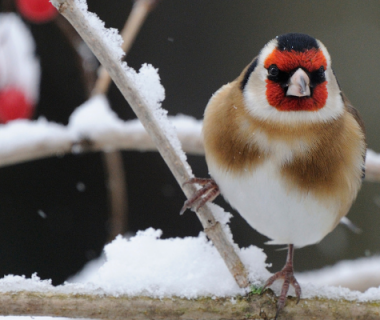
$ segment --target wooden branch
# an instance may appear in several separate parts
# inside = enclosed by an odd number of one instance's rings
[[[108,194],[109,211],[110,211],[108,222],[108,242],[113,241],[117,235],[122,235],[126,233],[128,218],[128,202],[127,191],[126,174],[124,168],[122,155],[120,151],[115,151],[113,152],[108,152],[102,153],[103,164],[106,175]]]
[[[52,0],[53,4],[66,19],[70,22],[90,48],[101,63],[107,70],[114,82],[130,105],[156,145],[160,153],[187,197],[190,198],[197,190],[195,186],[188,184],[183,187],[184,183],[189,180],[192,176],[189,165],[174,147],[171,140],[167,137],[161,125],[137,88],[132,77],[128,75],[122,67],[120,61],[116,60],[113,53],[104,40],[86,19],[82,11],[78,8],[76,0]],[[225,233],[221,225],[214,217],[208,206],[204,206],[196,213],[207,235],[212,241],[224,260],[228,268],[240,287],[246,287],[248,284],[248,278],[247,273],[229,238]]]
[[[276,311],[276,296],[269,290],[261,295],[251,295],[247,297],[227,298],[202,298],[194,300],[175,298],[156,299],[145,297],[108,296],[96,295],[68,294],[31,292],[0,293],[0,315],[9,315],[52,316],[58,317],[104,319],[134,319],[138,320],[149,319],[189,319],[264,319],[268,320],[274,318]],[[280,316],[280,320],[289,320],[322,319],[326,320],[345,319],[353,320],[358,319],[374,320],[379,319],[380,307],[380,302],[369,302],[365,303],[353,301],[318,299],[309,299],[301,300],[297,306],[294,298],[288,298],[286,305]]]
[[[45,131],[46,133],[34,138],[32,142],[29,140],[25,142],[24,137],[10,146],[0,148],[0,167],[6,166],[39,159],[73,153],[105,151],[121,150],[138,151],[142,152],[151,151],[157,151],[157,148],[141,124],[137,124],[135,120],[122,122],[121,120],[113,126],[105,128],[98,132],[94,129],[93,131],[84,131],[79,128],[74,128],[75,133],[73,134],[73,126],[67,127],[53,123],[46,123],[42,125],[46,127],[41,129],[39,121],[25,121],[21,130],[26,132]],[[182,144],[183,149],[188,153],[194,155],[204,155],[203,144],[201,137],[201,127],[199,122],[193,121],[196,128],[192,130],[182,129],[180,127],[184,122],[173,117],[171,122],[178,127],[177,132],[178,137]],[[0,127],[0,136],[7,137],[14,135],[17,130],[14,126],[19,124],[14,123],[10,123]],[[50,130],[55,131],[58,127],[59,133],[49,134]],[[98,124],[94,123],[94,127]]]

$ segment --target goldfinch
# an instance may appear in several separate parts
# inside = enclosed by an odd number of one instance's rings
[[[294,287],[299,302],[301,289],[293,273],[293,257],[294,247],[302,247],[319,242],[332,230],[347,213],[357,195],[364,172],[364,164],[366,148],[364,125],[358,113],[342,93],[331,66],[331,58],[325,46],[318,40],[305,34],[289,33],[277,37],[267,43],[257,56],[234,81],[221,87],[210,99],[204,114],[203,130],[206,159],[211,179],[191,179],[188,183],[198,183],[203,186],[192,199],[185,202],[182,212],[191,207],[197,208],[214,199],[220,192],[224,197],[254,229],[271,239],[268,244],[288,245],[288,256],[284,268],[267,280],[264,287],[268,287],[277,279],[283,279],[282,291],[278,300],[276,317],[284,306],[290,284]]]

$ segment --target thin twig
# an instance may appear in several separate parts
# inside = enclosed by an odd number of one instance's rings
[[[102,153],[103,159],[103,163],[106,175],[108,194],[109,211],[110,211],[108,223],[108,243],[115,239],[117,235],[124,234],[126,231],[128,219],[128,201],[127,192],[126,175],[123,164],[122,152],[118,151],[111,151]]]
[[[68,21],[62,16],[58,15],[54,20],[54,22],[68,41],[74,53],[75,62],[81,78],[85,91],[87,97],[89,96],[95,84],[96,78],[96,71],[98,67],[98,63],[93,55],[76,31]]]
[[[111,77],[140,120],[143,125],[156,145],[158,149],[180,186],[192,177],[189,165],[174,148],[171,141],[165,134],[153,112],[146,103],[133,80],[126,73],[121,66],[120,61],[116,61],[113,54],[97,31],[89,23],[86,19],[83,13],[77,6],[76,0],[53,0],[52,2],[60,12],[71,23],[91,49],[100,62],[108,71]],[[206,206],[198,210],[197,214],[207,235],[212,241],[224,260],[231,273],[237,282],[241,287],[245,287],[249,284],[247,273],[230,240],[223,230],[222,226],[217,222],[208,206]],[[189,199],[196,191],[196,187],[191,185],[187,185],[181,188]]]

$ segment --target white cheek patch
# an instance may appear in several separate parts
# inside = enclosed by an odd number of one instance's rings
[[[327,65],[327,69],[331,69],[331,58],[326,48],[323,44],[323,43],[318,40],[316,40],[320,49],[325,57],[326,59]]]
[[[263,49],[261,50],[259,54],[258,65],[259,65],[263,66],[265,61],[270,54],[277,48],[277,40],[275,39],[273,39],[265,45]]]

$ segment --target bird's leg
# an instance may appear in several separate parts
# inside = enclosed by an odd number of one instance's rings
[[[220,193],[219,188],[213,179],[199,178],[193,178],[183,184],[193,184],[197,183],[204,187],[195,192],[195,193],[192,197],[185,202],[180,212],[182,215],[186,210],[187,208],[191,208],[195,205],[195,209],[197,210],[201,207],[206,203],[215,199]]]
[[[301,294],[301,288],[294,276],[293,262],[294,252],[294,247],[291,243],[288,248],[288,252],[287,259],[286,263],[282,270],[276,273],[267,280],[264,286],[264,289],[268,287],[274,283],[278,279],[284,279],[284,284],[283,282],[281,293],[278,300],[277,306],[277,310],[275,319],[276,319],[281,310],[284,308],[287,295],[290,284],[294,287],[297,299],[297,303],[299,302]]]

